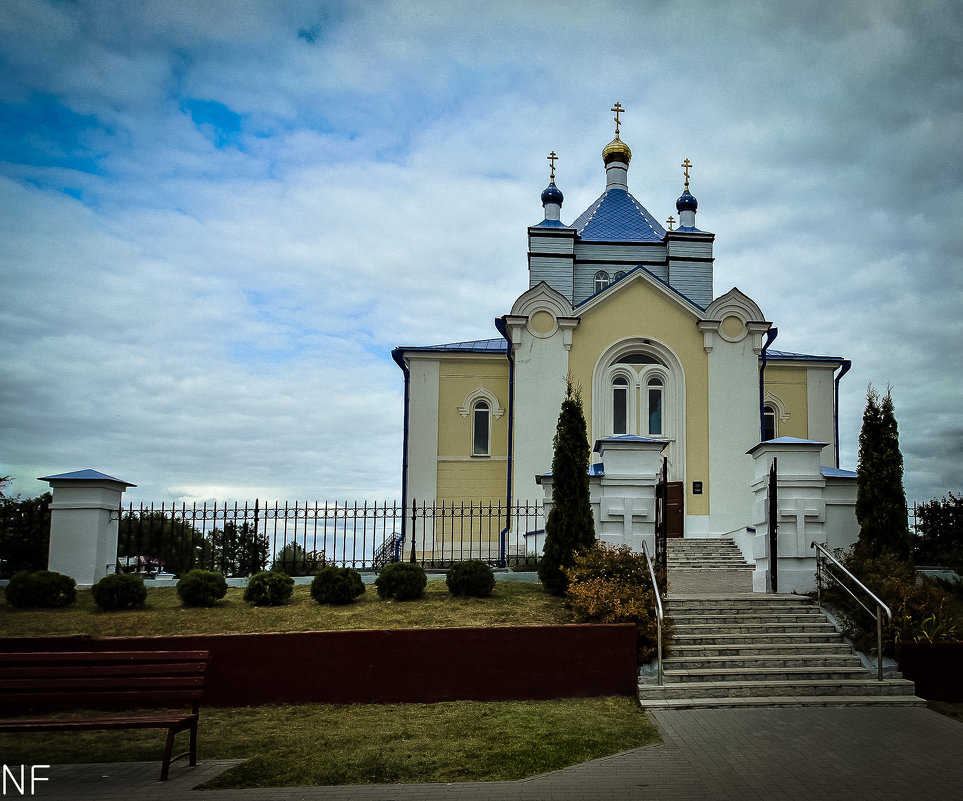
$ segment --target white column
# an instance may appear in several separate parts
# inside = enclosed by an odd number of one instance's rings
[[[105,575],[116,562],[118,538],[118,521],[122,495],[126,488],[135,485],[89,469],[40,478],[49,483],[52,489],[50,543],[47,569],[73,577],[78,585],[92,585]]]

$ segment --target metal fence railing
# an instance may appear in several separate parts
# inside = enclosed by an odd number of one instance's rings
[[[195,567],[216,570],[230,576],[246,576],[263,569],[280,569],[292,575],[309,575],[326,563],[373,571],[393,561],[415,561],[426,567],[443,568],[457,561],[479,559],[498,566],[521,567],[532,565],[544,539],[541,504],[519,502],[514,504],[469,502],[459,503],[411,502],[303,502],[266,504],[258,501],[245,503],[157,504],[126,505],[118,510],[118,557],[110,569],[125,572],[178,574]]]

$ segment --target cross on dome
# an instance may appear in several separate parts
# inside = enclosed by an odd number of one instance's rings
[[[681,166],[684,168],[684,176],[685,178],[684,189],[687,190],[689,189],[689,169],[693,166],[688,158],[685,158]]]
[[[615,122],[616,124],[615,135],[617,139],[619,137],[620,129],[620,114],[626,110],[621,106],[620,102],[616,101],[614,105],[610,110],[615,112]]]
[[[555,162],[558,158],[554,150],[546,157],[550,161],[551,167],[550,179],[553,183],[555,179]]]

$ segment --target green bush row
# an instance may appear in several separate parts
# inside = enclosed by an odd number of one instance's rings
[[[76,585],[73,579],[60,573],[45,571],[21,571],[12,577],[5,591],[7,602],[13,606],[25,608],[33,607],[56,608],[67,606],[76,600]],[[116,611],[143,607],[148,592],[140,575],[120,573],[105,576],[90,589],[94,602],[102,611]],[[311,584],[311,597],[320,604],[340,605],[350,603],[366,591],[359,571],[347,567],[325,566],[318,571]],[[379,597],[390,600],[408,600],[422,597],[427,583],[427,574],[419,564],[402,562],[388,565],[381,570],[375,584]],[[177,582],[176,591],[185,607],[213,607],[227,593],[227,581],[220,572],[195,569],[185,573]],[[486,563],[474,560],[454,564],[445,579],[449,591],[455,596],[488,597],[494,588],[494,572]],[[243,600],[257,606],[273,606],[285,604],[293,593],[294,579],[283,572],[263,571],[249,577]]]

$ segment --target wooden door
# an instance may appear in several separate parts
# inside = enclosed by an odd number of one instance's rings
[[[671,538],[682,538],[684,533],[684,482],[666,482],[666,537]]]

